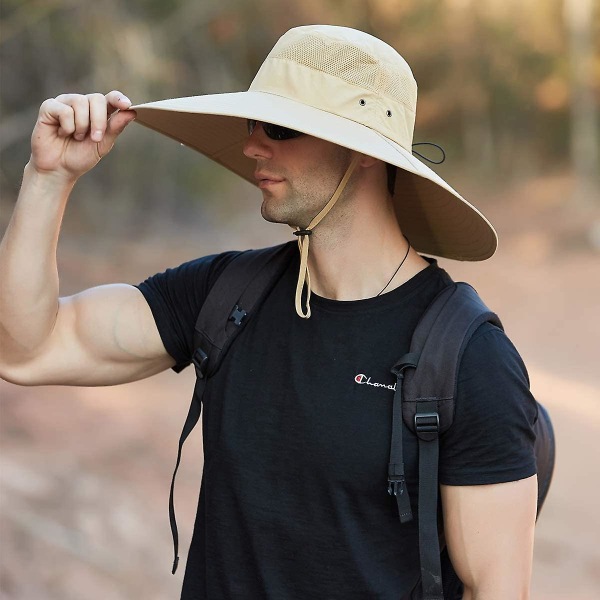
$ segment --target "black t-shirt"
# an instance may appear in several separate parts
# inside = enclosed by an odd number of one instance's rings
[[[245,599],[303,600],[308,599],[407,599],[419,578],[417,519],[401,525],[395,499],[387,494],[387,467],[389,460],[394,376],[389,369],[409,348],[412,331],[431,300],[447,283],[448,275],[434,262],[400,287],[379,297],[354,301],[335,301],[312,295],[310,320],[298,318],[293,305],[298,266],[296,259],[230,349],[205,391],[203,411],[204,468],[198,510],[183,585],[182,600]],[[440,440],[439,482],[450,485],[473,485],[514,481],[536,474],[533,425],[538,411],[530,393],[526,368],[513,345],[501,330],[487,323],[481,326],[468,344],[460,366],[454,424]],[[193,332],[197,314],[213,283],[236,252],[200,258],[150,278],[139,286],[151,308],[166,349],[181,369],[189,363],[193,352]],[[405,427],[403,433],[408,488],[415,516],[418,498],[416,437]]]

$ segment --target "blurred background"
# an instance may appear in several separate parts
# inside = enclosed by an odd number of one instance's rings
[[[532,598],[536,600],[589,600],[600,597],[600,524],[597,514],[599,484],[596,457],[600,455],[600,318],[600,184],[599,180],[600,6],[595,0],[313,0],[292,3],[279,0],[97,0],[4,0],[1,19],[0,226],[4,230],[15,202],[39,104],[63,92],[123,91],[136,103],[166,98],[245,89],[276,39],[291,26],[314,23],[346,25],[372,33],[395,47],[410,63],[420,88],[415,140],[441,143],[448,159],[435,170],[487,215],[500,233],[498,254],[484,263],[439,262],[455,277],[471,282],[500,317],[527,364],[534,394],[552,413],[559,447],[554,483],[537,526]],[[0,381],[0,600],[163,599],[179,597],[184,568],[172,577],[168,493],[179,438],[193,384],[193,372],[167,373],[142,382],[110,388],[23,388]],[[67,211],[59,251],[62,296],[109,281],[136,283],[153,273],[198,256],[234,248],[258,247],[290,239],[289,229],[261,222],[258,191],[189,149],[133,123],[119,140],[112,153],[78,183]],[[176,494],[183,564],[191,535],[202,466],[200,431],[186,446]]]

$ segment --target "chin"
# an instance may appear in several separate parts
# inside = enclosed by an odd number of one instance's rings
[[[272,215],[273,211],[269,209],[269,207],[267,203],[267,199],[265,198],[262,203],[261,208],[261,215],[263,219],[269,222],[277,222],[275,219],[275,215]]]
[[[261,214],[262,218],[268,222],[283,224],[291,224],[286,216],[282,210],[276,210],[280,207],[274,206],[265,199],[261,206]]]

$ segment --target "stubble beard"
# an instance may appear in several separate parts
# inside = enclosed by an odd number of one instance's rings
[[[314,217],[318,214],[332,197],[348,167],[351,161],[351,154],[349,150],[340,148],[340,153],[335,162],[335,167],[327,173],[320,173],[316,169],[314,174],[309,174],[293,183],[287,177],[284,182],[287,189],[281,194],[277,196],[268,190],[263,190],[263,201],[261,207],[261,215],[268,222],[288,224],[293,227],[307,228]],[[338,202],[342,200],[352,187],[349,183]]]
[[[286,181],[287,189],[284,194],[278,197],[268,191],[263,191],[263,202],[261,206],[261,215],[267,222],[287,224],[293,227],[298,227],[303,228],[307,227],[312,219],[321,209],[328,200],[321,194],[317,194],[314,189],[306,189],[306,186],[295,186]]]

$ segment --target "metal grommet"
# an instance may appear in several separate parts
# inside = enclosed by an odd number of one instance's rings
[[[359,102],[359,103],[361,106],[365,106],[366,105],[366,101],[364,99],[360,99]]]
[[[387,117],[391,117],[392,115],[391,109],[390,111],[389,108],[386,112]]]

